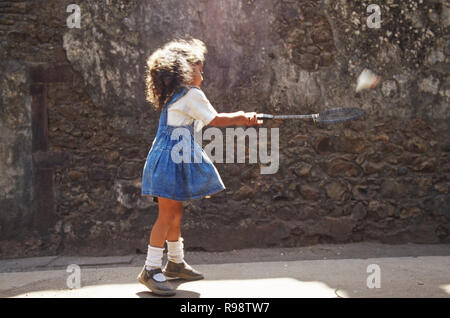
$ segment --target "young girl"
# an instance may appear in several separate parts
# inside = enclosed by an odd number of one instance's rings
[[[255,112],[247,113],[240,111],[233,113],[217,113],[200,88],[203,78],[203,65],[206,48],[202,41],[195,39],[189,41],[181,40],[172,41],[154,52],[147,60],[147,74],[146,79],[147,99],[161,112],[158,131],[147,157],[143,171],[142,182],[142,195],[152,195],[158,203],[158,217],[151,231],[146,263],[137,279],[155,294],[166,295],[174,295],[175,291],[165,277],[175,277],[191,280],[203,279],[203,275],[184,262],[183,239],[179,230],[183,212],[182,201],[202,198],[224,190],[225,187],[215,167],[200,146],[194,141],[193,132],[207,125],[219,127],[230,126],[249,126],[262,124]],[[192,138],[189,138],[192,161],[174,161],[172,157],[172,149],[180,142],[180,138],[174,138],[172,133],[179,128],[186,128]],[[168,261],[163,271],[161,267],[165,242],[168,249]],[[195,155],[202,160],[194,160]]]

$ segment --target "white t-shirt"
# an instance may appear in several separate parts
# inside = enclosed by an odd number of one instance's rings
[[[167,124],[173,126],[191,125],[194,121],[195,130],[198,131],[211,122],[218,114],[201,89],[191,87],[187,94],[174,103],[169,106]]]

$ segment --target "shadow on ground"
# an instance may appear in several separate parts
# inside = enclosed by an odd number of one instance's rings
[[[186,259],[204,274],[207,279],[190,282],[178,279],[169,281],[177,288],[177,298],[263,298],[358,297],[450,297],[450,245],[440,245],[425,246],[417,245],[399,246],[359,244],[349,246],[337,245],[318,246],[292,249],[266,249],[235,251],[226,253],[186,253]],[[142,267],[143,258],[139,255],[129,264],[102,266],[81,266],[81,289],[69,289],[67,283],[71,273],[66,272],[66,268],[0,273],[0,297],[14,297],[125,298],[129,297],[150,298],[163,298],[152,293],[136,279]],[[375,273],[367,270],[372,263],[379,267],[381,288],[369,288],[367,282]]]

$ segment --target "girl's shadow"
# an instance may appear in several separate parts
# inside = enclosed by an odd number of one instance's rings
[[[186,280],[180,279],[173,279],[169,280],[170,284],[176,289],[176,294],[173,296],[163,296],[157,295],[150,291],[149,290],[136,293],[137,296],[141,298],[167,298],[165,297],[174,298],[200,298],[200,294],[196,292],[186,290],[178,289],[179,286],[183,283],[187,282]]]

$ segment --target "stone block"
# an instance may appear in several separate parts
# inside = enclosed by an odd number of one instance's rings
[[[305,200],[312,200],[314,201],[319,199],[321,194],[319,189],[313,186],[307,185],[302,185],[298,187],[298,190],[302,196]]]
[[[329,161],[325,163],[325,167],[328,174],[333,177],[343,176],[352,177],[356,177],[360,175],[360,170],[361,170],[357,165],[352,162],[340,159],[335,159]]]

